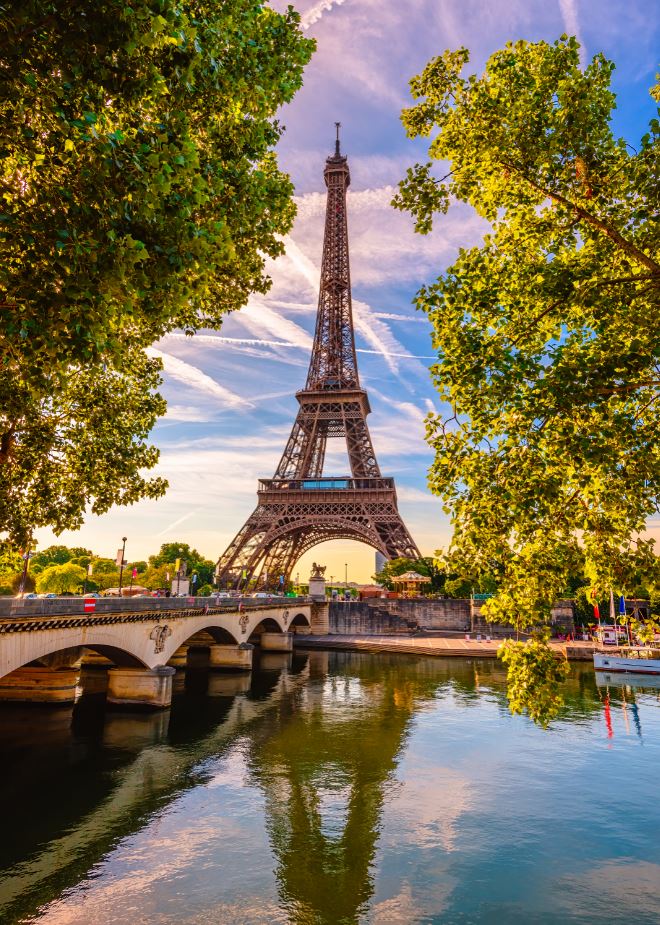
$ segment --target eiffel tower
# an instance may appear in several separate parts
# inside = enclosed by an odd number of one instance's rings
[[[417,559],[421,554],[399,515],[394,479],[381,475],[365,418],[371,411],[366,390],[360,387],[353,330],[346,202],[346,191],[350,182],[348,162],[340,150],[338,122],[334,155],[327,158],[323,176],[328,190],[319,298],[313,349],[305,388],[295,393],[300,408],[274,478],[259,480],[257,507],[216,564],[216,579],[222,586],[237,586],[258,578],[265,587],[276,587],[288,579],[297,560],[310,548],[325,541],[339,538],[362,541],[391,558],[402,556]],[[350,477],[322,477],[327,440],[331,437],[345,438],[351,472]]]

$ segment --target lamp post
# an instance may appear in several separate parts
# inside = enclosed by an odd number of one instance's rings
[[[178,558],[179,566],[177,570],[177,598],[179,595],[180,586],[181,570],[181,562],[180,558],[182,551],[180,547],[178,550]]]
[[[345,563],[345,583],[346,587],[348,586],[347,573],[347,563]]]
[[[35,554],[31,552],[31,547],[32,543],[30,542],[23,555],[23,566],[19,588],[19,594],[22,599],[24,594],[30,558]]]
[[[122,537],[123,544],[120,567],[119,584],[119,597],[121,597],[122,585],[123,575],[123,571],[125,563],[125,549],[127,537]]]

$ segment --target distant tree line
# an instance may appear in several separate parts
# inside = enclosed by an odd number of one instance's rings
[[[30,561],[25,590],[39,593],[74,594],[83,590],[101,592],[119,585],[119,567],[115,560],[97,555],[87,548],[52,545],[36,553]],[[197,594],[209,593],[212,589],[214,562],[204,557],[186,542],[162,544],[159,551],[145,560],[128,560],[123,571],[123,586],[138,585],[149,590],[170,588],[175,576],[176,559],[185,564],[188,578],[196,575],[195,590]],[[6,553],[0,557],[0,595],[15,595],[19,589],[24,562],[18,554]],[[91,574],[87,573],[91,565]]]

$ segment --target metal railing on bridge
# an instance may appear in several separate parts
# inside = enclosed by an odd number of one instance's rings
[[[99,614],[149,612],[155,613],[181,610],[202,609],[206,607],[228,611],[247,610],[261,609],[271,606],[293,607],[297,604],[308,603],[310,599],[305,597],[294,597],[273,596],[261,598],[245,598],[201,597],[185,596],[165,598],[141,597],[107,597],[93,598],[81,596],[41,598],[0,598],[0,619],[15,618],[47,617],[62,615],[79,615],[90,612],[90,602],[93,602],[93,612]]]

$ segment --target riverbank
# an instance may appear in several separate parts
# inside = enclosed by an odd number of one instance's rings
[[[317,636],[299,635],[294,636],[294,644],[297,648],[308,649],[336,649],[350,651],[380,652],[445,657],[462,657],[495,658],[502,640],[470,639],[458,638],[390,635],[372,636],[352,634],[334,634]],[[569,643],[551,640],[550,645],[559,657],[565,657],[572,661],[591,661],[595,647],[593,643],[576,641]]]

